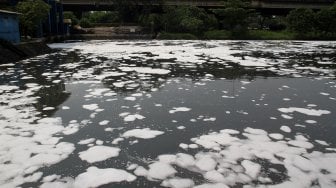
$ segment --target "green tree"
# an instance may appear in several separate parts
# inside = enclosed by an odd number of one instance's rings
[[[305,35],[309,33],[314,31],[315,23],[315,14],[311,9],[303,8],[298,8],[300,9],[295,9],[291,11],[290,12],[287,16],[287,20],[288,28],[292,31],[300,35]]]
[[[140,13],[139,6],[137,6],[137,0],[112,0],[114,4],[115,8],[115,9],[119,14],[120,21],[125,22],[132,22],[136,21]]]
[[[79,23],[81,27],[86,28],[88,28],[92,27],[92,24],[88,18],[82,18]]]
[[[111,23],[115,22],[119,20],[118,12],[114,11],[94,11],[96,12],[92,12],[88,15],[88,19],[93,23]]]
[[[78,18],[75,16],[73,12],[64,12],[63,15],[64,19],[71,19],[72,25],[77,25],[79,22]]]
[[[139,21],[140,25],[146,28],[151,29],[151,32],[157,32],[161,30],[162,22],[161,23],[162,18],[161,15],[153,13],[151,14],[143,14],[139,17]]]
[[[17,4],[16,8],[19,13],[21,13],[19,17],[20,21],[20,25],[24,35],[31,34],[41,25],[41,22],[47,18],[50,8],[50,6],[42,0],[23,0],[25,1],[21,1]]]
[[[224,9],[218,9],[214,10],[214,13],[220,18],[222,27],[225,29],[227,29],[239,34],[240,33],[245,32],[245,30],[247,30],[248,23],[248,19],[251,13],[251,11],[249,8],[249,3],[245,1],[239,0],[229,0],[224,3]]]
[[[328,34],[336,34],[336,4],[332,7],[327,9],[323,9],[318,12],[316,16],[316,20],[317,24],[316,25],[318,30],[321,32]]]
[[[214,28],[217,26],[217,21],[214,15],[210,14],[206,14],[208,13],[203,9],[197,7],[191,6],[180,6],[178,7],[167,7],[163,16],[162,20],[164,29],[169,32],[189,32],[195,34],[201,34],[205,31],[209,29]]]

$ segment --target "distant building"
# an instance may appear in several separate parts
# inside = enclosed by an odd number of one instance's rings
[[[20,42],[19,23],[19,17],[18,19],[19,13],[15,12],[8,11],[4,10],[0,10],[0,39],[1,39],[12,42],[13,43],[18,43]]]

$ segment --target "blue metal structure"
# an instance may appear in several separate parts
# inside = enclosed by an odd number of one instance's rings
[[[63,16],[63,4],[62,4],[57,0],[44,0],[50,7],[50,11],[48,17],[48,19],[44,22],[43,33],[49,35],[64,35],[65,33],[64,29]]]
[[[4,40],[9,41],[13,43],[18,43],[20,42],[19,23],[18,13],[9,11],[1,10],[0,11],[0,38]]]

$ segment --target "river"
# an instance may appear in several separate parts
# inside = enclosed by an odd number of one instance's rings
[[[121,41],[91,41],[48,44],[55,52],[17,62],[0,65],[0,187],[146,187],[200,188],[253,187],[336,187],[336,80],[336,42],[323,41]]]

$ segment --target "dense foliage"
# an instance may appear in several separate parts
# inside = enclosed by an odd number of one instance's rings
[[[16,7],[17,10],[20,14],[19,18],[20,20],[20,26],[21,30],[24,35],[33,35],[33,33],[41,24],[47,17],[50,9],[49,5],[47,4],[42,0],[25,0],[19,2]]]
[[[214,11],[219,19],[221,24],[222,28],[236,32],[242,32],[247,29],[248,23],[248,19],[251,12],[249,8],[248,10],[248,5],[249,4],[244,1],[238,0],[229,0],[224,3],[225,8],[223,9],[215,9]]]
[[[314,30],[315,16],[314,12],[310,9],[302,8],[298,8],[300,9],[296,9],[290,12],[287,17],[288,22],[288,26],[290,30],[299,34],[306,34],[313,31]]]
[[[316,16],[316,29],[321,32],[328,34],[336,34],[336,3],[334,6],[328,9],[324,9],[318,12]]]
[[[77,25],[79,22],[78,18],[75,16],[73,12],[64,12],[63,15],[64,19],[70,19],[72,23],[70,24],[74,25]]]
[[[162,17],[162,22],[164,26],[164,30],[168,32],[186,32],[191,33],[198,34],[202,33],[208,29],[215,28],[217,25],[217,21],[214,15],[205,13],[205,10],[197,7],[187,6],[181,6],[179,7],[170,7],[166,8]]]
[[[310,9],[297,9],[293,10],[288,14],[287,18],[288,28],[292,31],[300,36],[305,36],[314,35],[318,38],[325,37],[335,37],[336,33],[336,4],[328,9],[323,9],[317,12],[314,12]]]
[[[318,11],[314,11],[310,9],[302,8],[291,10],[287,16],[263,15],[255,11],[251,8],[248,0],[227,0],[223,2],[224,8],[218,9],[205,9],[193,6],[163,6],[151,5],[151,1],[145,1],[148,3],[143,6],[136,6],[138,0],[125,1],[121,0],[113,0],[116,5],[114,11],[90,12],[85,13],[79,22],[82,27],[89,27],[93,26],[97,23],[123,24],[128,23],[137,24],[142,26],[152,33],[161,33],[162,38],[191,38],[190,35],[208,39],[214,38],[221,39],[237,38],[246,39],[250,38],[259,39],[287,39],[300,38],[304,39],[309,38],[336,38],[336,5],[332,7]],[[76,21],[76,17],[73,14],[67,13],[63,16]],[[179,33],[190,34],[188,35],[179,35]],[[162,0],[156,0],[157,3]]]

